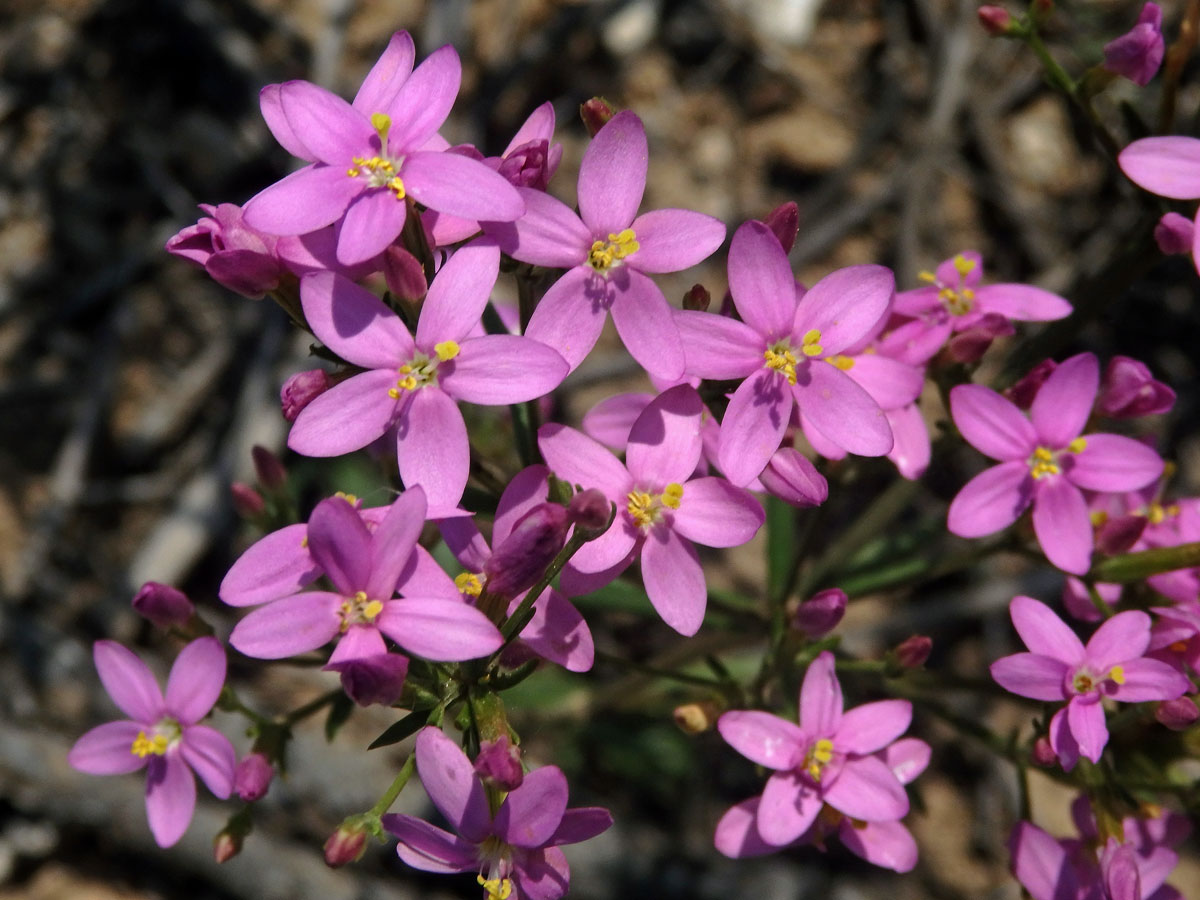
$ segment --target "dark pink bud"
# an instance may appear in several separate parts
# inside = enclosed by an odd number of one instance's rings
[[[156,626],[165,629],[175,626],[181,627],[187,624],[194,612],[194,606],[185,594],[172,586],[156,582],[147,582],[138,590],[132,601],[133,609]]]
[[[694,311],[707,311],[711,302],[711,293],[701,284],[697,283],[692,286],[683,298],[682,305],[685,310]]]
[[[359,860],[365,852],[366,844],[366,832],[360,825],[343,822],[327,840],[324,845],[324,855],[326,864],[332,868],[337,868]]]
[[[1004,392],[1005,396],[1020,408],[1028,410],[1032,405],[1034,399],[1041,386],[1057,367],[1055,360],[1048,359],[1039,363],[1023,378]]]
[[[236,512],[245,519],[253,519],[263,514],[265,510],[265,501],[259,492],[245,483],[235,482],[230,488],[233,505]]]
[[[255,445],[252,449],[252,459],[259,483],[265,490],[276,492],[286,487],[287,479],[287,473],[282,463],[277,456],[268,449],[260,445]]]
[[[570,523],[567,510],[559,504],[545,503],[533,508],[518,520],[510,533],[494,550],[492,555],[484,565],[483,572],[487,576],[486,591],[511,598],[529,588],[541,577],[550,563],[563,547]]]
[[[586,489],[572,496],[567,509],[570,520],[579,528],[589,531],[596,531],[605,527],[608,523],[612,512],[610,502],[598,489]]]
[[[1041,736],[1035,742],[1032,748],[1030,756],[1031,762],[1035,765],[1042,768],[1047,768],[1054,767],[1057,762],[1057,756],[1049,740],[1046,736]]]
[[[1002,7],[991,5],[980,6],[977,12],[980,23],[989,34],[995,36],[1004,36],[1011,33],[1013,22],[1012,18],[1008,11]]]
[[[930,637],[921,635],[913,635],[896,647],[895,652],[896,661],[902,668],[915,669],[924,665],[932,651],[932,641]]]
[[[977,362],[990,347],[992,342],[998,337],[1015,335],[1015,328],[1006,317],[993,313],[987,313],[978,322],[969,328],[954,335],[947,343],[946,351],[949,357],[956,362],[967,364]]]
[[[392,245],[385,252],[383,258],[384,277],[389,291],[399,299],[408,302],[418,301],[424,297],[429,289],[422,263],[410,252],[399,245]]]
[[[544,138],[532,140],[515,148],[504,156],[500,163],[498,173],[515,186],[545,191],[553,169],[550,163],[550,142]]]
[[[1178,731],[1186,730],[1200,718],[1200,712],[1191,698],[1187,697],[1181,697],[1176,699],[1162,702],[1158,706],[1155,712],[1156,720],[1171,730]]]
[[[1176,212],[1167,212],[1160,220],[1154,230],[1154,237],[1161,252],[1167,255],[1191,254],[1193,249],[1194,229],[1194,224],[1192,220]]]
[[[223,830],[215,836],[213,844],[215,863],[222,864],[227,862],[238,854],[242,848],[242,837]]]
[[[1154,379],[1148,367],[1140,361],[1124,356],[1114,356],[1105,370],[1097,401],[1097,410],[1110,418],[1131,418],[1168,412],[1173,407],[1176,397],[1175,392],[1165,384]]]
[[[841,589],[833,588],[819,592],[804,602],[797,608],[792,621],[793,626],[812,639],[820,638],[832,631],[840,622],[844,615],[847,603],[847,595]]]
[[[795,202],[789,201],[773,209],[764,219],[764,223],[768,226],[783,248],[785,252],[790,252],[794,245],[799,229],[799,219],[798,206]]]
[[[1148,522],[1146,516],[1128,515],[1108,517],[1096,531],[1096,549],[1103,554],[1112,556],[1128,552],[1141,536]]]
[[[281,389],[280,398],[283,415],[287,421],[294,422],[301,411],[315,398],[326,391],[331,386],[328,374],[324,370],[315,369],[297,373],[286,380]]]
[[[481,742],[479,753],[474,762],[475,771],[486,786],[491,786],[503,791],[513,791],[523,783],[523,771],[520,748],[512,743],[507,735],[501,735],[496,741],[485,740]]]
[[[249,297],[259,297],[278,286],[283,269],[276,254],[277,238],[249,228],[243,221],[241,207],[226,203],[215,207],[202,203],[201,208],[207,215],[169,239],[165,248],[168,252],[204,267],[210,276],[224,287]]]
[[[323,669],[339,672],[342,686],[348,697],[358,705],[364,707],[375,704],[390,706],[400,698],[408,668],[408,658],[399,654],[382,653],[370,656],[330,662]]]
[[[234,774],[234,789],[240,799],[246,802],[253,802],[265,796],[274,773],[274,769],[265,755],[259,752],[251,752],[237,764]]]
[[[1144,5],[1136,25],[1130,31],[1110,42],[1104,48],[1104,69],[1127,78],[1139,86],[1146,86],[1157,72],[1165,55],[1165,42],[1161,31],[1162,13],[1157,3],[1149,2]]]
[[[598,97],[594,97],[581,104],[580,111],[581,117],[590,136],[594,137],[599,130],[610,120],[615,116],[617,111],[615,107],[605,99]]]
[[[773,455],[759,478],[767,491],[790,505],[801,508],[820,506],[828,498],[828,483],[811,462],[794,448],[782,448]]]

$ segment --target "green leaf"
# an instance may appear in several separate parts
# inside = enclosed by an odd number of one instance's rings
[[[1103,560],[1094,565],[1088,577],[1096,582],[1113,583],[1127,583],[1141,580],[1149,576],[1182,569],[1200,566],[1200,541],[1170,547],[1166,547],[1115,556]]]
[[[340,729],[349,718],[354,708],[354,703],[347,695],[341,694],[331,704],[325,722],[324,729],[327,742],[332,742]]]
[[[409,713],[387,729],[369,745],[368,749],[371,750],[395,744],[407,738],[423,727],[430,718],[428,711],[423,710]]]
[[[785,599],[790,587],[791,574],[794,566],[794,556],[797,544],[796,520],[793,508],[774,496],[767,496],[766,501],[767,555],[767,571],[768,594],[773,601],[779,602]]]

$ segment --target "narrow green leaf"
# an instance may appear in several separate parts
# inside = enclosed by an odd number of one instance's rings
[[[425,725],[429,718],[429,712],[424,710],[409,713],[387,729],[369,745],[368,749],[371,750],[395,744],[410,736]]]
[[[1095,582],[1114,583],[1129,583],[1154,575],[1172,571],[1200,566],[1200,541],[1170,547],[1166,547],[1119,555],[1102,560],[1094,565],[1088,577]]]

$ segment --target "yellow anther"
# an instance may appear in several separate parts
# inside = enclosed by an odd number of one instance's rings
[[[1173,504],[1165,508],[1165,511],[1167,515],[1172,517],[1180,515],[1180,506],[1177,504]]]
[[[369,622],[373,621],[382,611],[384,607],[383,603],[378,600],[371,600],[365,607],[362,614],[365,619]]]
[[[1119,665],[1112,667],[1109,672],[1109,678],[1119,685],[1123,685],[1126,680],[1123,667]]]
[[[917,276],[919,280],[930,284],[934,284],[937,282],[937,278],[935,274],[927,270],[922,270]]]
[[[482,592],[482,583],[478,576],[469,572],[464,572],[456,576],[454,580],[456,586],[460,593],[473,597],[478,597]]]
[[[1037,459],[1043,461],[1053,461],[1053,454],[1049,449],[1040,446],[1035,449],[1033,456]]]
[[[853,358],[843,355],[834,355],[836,356],[826,357],[825,361],[842,371],[847,371],[853,368],[855,362]]]
[[[823,349],[819,342],[821,339],[821,332],[817,329],[811,329],[803,335],[802,342],[803,345],[801,349],[804,355],[811,357],[821,356],[823,353]]]
[[[684,492],[683,487],[677,483],[670,483],[665,488],[662,495],[662,504],[672,509],[678,509]]]
[[[348,168],[346,173],[348,176],[353,178],[358,176],[360,174],[360,170],[356,167]]]
[[[812,752],[813,758],[825,765],[832,760],[834,747],[831,739],[822,739],[817,741]]]
[[[784,346],[778,345],[774,348],[769,348],[763,352],[767,367],[783,373],[787,377],[789,384],[796,385],[796,375],[795,368],[798,361],[792,352]]]
[[[1094,528],[1098,528],[1102,526],[1107,522],[1109,517],[1106,511],[1100,510],[1094,510],[1090,512],[1089,516],[1091,524]]]
[[[1067,447],[1067,451],[1074,453],[1080,453],[1086,448],[1087,442],[1085,438],[1081,436],[1076,438],[1069,443]]]
[[[308,547],[308,539],[307,534],[302,538],[300,545],[303,549]]]
[[[344,500],[352,505],[356,505],[359,502],[357,496],[353,494],[340,491],[336,491],[334,496]]]
[[[588,262],[597,272],[605,272],[618,261],[638,251],[640,247],[633,230],[627,228],[618,233],[610,233],[607,241],[597,240],[593,242],[589,250]]]
[[[1036,480],[1049,475],[1055,475],[1060,474],[1060,468],[1057,463],[1055,455],[1050,449],[1039,445],[1034,451],[1029,461],[1031,474]]]
[[[1166,512],[1160,503],[1151,503],[1146,510],[1146,517],[1149,523],[1156,525],[1161,524],[1166,517]]]
[[[487,900],[508,900],[512,893],[512,884],[510,879],[506,878],[501,878],[485,879],[481,873],[477,878],[478,883],[484,888],[487,893]]]
[[[444,362],[454,358],[460,353],[460,347],[454,340],[449,340],[436,344],[434,349],[439,360]]]
[[[973,289],[968,288],[964,288],[959,292],[963,298],[968,301],[974,301],[976,295]]]
[[[628,501],[627,509],[635,524],[642,528],[651,525],[654,520],[654,497],[647,492],[634,490],[628,493],[627,497]]]
[[[946,287],[939,290],[938,295],[939,299],[949,303],[953,303],[959,299],[956,291],[948,287]]]
[[[390,116],[384,113],[376,112],[371,115],[370,119],[372,126],[380,138],[382,149],[386,150],[387,135],[392,123]]]
[[[953,264],[960,277],[964,278],[976,268],[977,263],[973,260],[967,258],[961,254],[954,256]]]
[[[403,390],[414,390],[417,386],[417,380],[413,375],[409,375],[404,378],[399,380],[396,385]]]
[[[390,388],[387,392],[388,396],[392,399],[398,399],[400,395],[399,389],[395,388]]]
[[[144,758],[150,755],[164,755],[168,747],[168,740],[163,734],[157,734],[152,738],[148,738],[144,731],[140,731],[131,746],[131,753],[140,758]]]
[[[398,200],[403,200],[406,196],[405,186],[402,180],[399,176],[393,176],[387,183],[387,188],[393,192]]]
[[[413,370],[413,366],[409,364],[405,364],[400,366],[398,370],[399,374],[403,375],[411,373]]]

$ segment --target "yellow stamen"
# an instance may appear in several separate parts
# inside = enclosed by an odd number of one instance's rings
[[[1123,685],[1126,680],[1123,667],[1119,665],[1111,668],[1109,672],[1109,678],[1119,685]]]
[[[683,487],[677,483],[670,483],[665,488],[662,495],[662,504],[672,509],[678,509],[684,492]]]
[[[803,354],[809,357],[814,357],[821,356],[824,352],[822,347],[819,343],[821,339],[821,332],[817,329],[811,329],[804,334],[802,341],[803,345],[801,349]]]
[[[144,731],[140,731],[131,746],[131,753],[140,758],[144,758],[150,755],[164,755],[168,747],[168,739],[163,734],[157,734],[152,738],[148,738]]]
[[[1055,460],[1054,452],[1045,447],[1039,446],[1034,451],[1029,461],[1031,474],[1036,480],[1048,475],[1057,475],[1061,471]]]
[[[822,738],[817,741],[809,752],[807,762],[808,762],[807,771],[811,778],[816,781],[820,780],[824,767],[833,759],[834,745],[830,739]]]
[[[847,371],[853,368],[855,362],[853,358],[841,354],[829,357],[825,357],[825,361],[842,371]]]
[[[763,352],[767,367],[783,373],[791,385],[796,385],[796,374],[795,370],[798,360],[790,350],[778,344],[775,348],[769,348]]]
[[[439,360],[444,362],[454,358],[460,353],[460,347],[454,340],[449,340],[436,344],[434,349]]]
[[[372,623],[384,608],[383,602],[378,600],[369,600],[365,591],[358,591],[353,598],[345,599],[339,609],[342,620],[340,631],[344,634],[351,625]]]
[[[456,586],[460,593],[473,597],[478,597],[482,592],[482,583],[478,576],[469,572],[464,572],[456,576],[454,580]]]
[[[1147,508],[1146,513],[1146,517],[1149,523],[1156,525],[1161,524],[1164,520],[1166,516],[1166,512],[1161,504],[1155,502],[1150,504]]]
[[[386,150],[387,136],[392,122],[389,115],[380,112],[376,112],[371,115],[370,119],[372,126],[380,138],[381,144],[381,149]]]
[[[593,242],[589,250],[588,263],[598,272],[604,273],[615,264],[626,257],[638,251],[640,247],[633,230],[627,228],[616,234],[610,233],[607,241],[597,240]]]
[[[352,505],[356,505],[358,503],[358,499],[356,495],[340,491],[337,491],[334,496],[344,500]]]
[[[937,282],[937,278],[935,274],[927,270],[923,270],[917,274],[918,279],[929,284],[934,284]]]
[[[960,277],[964,278],[974,270],[977,265],[975,261],[967,258],[961,254],[954,256],[953,264]]]
[[[1080,453],[1086,448],[1087,442],[1085,438],[1081,436],[1076,438],[1069,443],[1067,447],[1067,451],[1074,453]]]
[[[640,527],[646,527],[652,524],[654,520],[653,497],[648,492],[634,490],[627,495],[628,502],[627,509],[636,524]]]
[[[481,873],[477,878],[478,883],[484,888],[487,893],[487,900],[508,900],[512,892],[512,884],[510,879],[506,878],[501,878],[485,879]]]
[[[1106,511],[1100,510],[1094,510],[1090,512],[1089,516],[1091,524],[1094,528],[1098,528],[1102,526],[1107,522],[1109,517]]]

